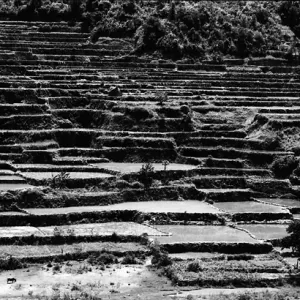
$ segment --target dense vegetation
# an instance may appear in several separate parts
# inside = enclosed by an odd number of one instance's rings
[[[135,52],[139,54],[149,53],[174,59],[189,58],[222,60],[223,56],[236,57],[265,56],[269,54],[275,55],[281,52],[287,52],[291,48],[292,36],[281,24],[288,25],[299,37],[300,33],[300,5],[298,1],[206,1],[192,2],[184,1],[180,2],[158,1],[126,0],[127,1],[109,0],[3,0],[0,10],[0,17],[21,20],[63,21],[82,21],[82,31],[91,32],[91,41],[95,42],[101,37],[134,38],[135,44]]]

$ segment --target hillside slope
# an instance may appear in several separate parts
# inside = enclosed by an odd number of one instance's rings
[[[126,1],[118,1],[108,0],[102,1],[87,0],[83,1],[73,0],[40,0],[20,1],[5,0],[0,9],[0,18],[5,19],[35,21],[82,21],[81,29],[85,32],[91,32],[91,42],[95,43],[101,37],[122,38],[126,37],[134,39],[135,54],[147,54],[176,60],[184,58],[190,58],[198,60],[211,59],[219,61],[226,57],[263,57],[270,55],[277,57],[283,57],[292,51],[294,35],[290,29],[281,23],[288,25],[297,32],[298,1],[295,1],[267,1],[185,1],[179,2],[130,0]],[[45,26],[44,31],[49,31],[52,29]]]

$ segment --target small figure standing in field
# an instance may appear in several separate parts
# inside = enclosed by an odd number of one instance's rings
[[[164,160],[162,163],[164,167],[164,171],[168,170],[167,169],[167,166],[170,164],[168,160]]]

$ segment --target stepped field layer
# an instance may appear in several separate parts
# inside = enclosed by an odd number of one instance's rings
[[[61,22],[40,22],[43,6],[33,9],[35,21],[24,20],[24,11],[32,8],[28,3],[19,7],[12,22],[3,18],[8,16],[2,10],[0,24],[0,164],[0,278],[16,277],[17,282],[0,291],[1,297],[20,297],[21,293],[46,296],[61,282],[60,289],[78,298],[85,292],[90,278],[92,286],[89,292],[112,298],[140,295],[150,299],[165,296],[166,288],[173,295],[178,290],[208,287],[271,288],[295,288],[300,281],[293,251],[281,252],[278,247],[285,245],[289,225],[299,218],[299,128],[300,120],[298,60],[291,61],[286,48],[293,47],[293,33],[280,20],[272,3],[252,2],[231,4],[230,16],[234,15],[234,9],[245,6],[241,17],[235,25],[224,17],[215,19],[230,7],[230,2],[207,4],[206,11],[210,21],[185,33],[186,43],[180,37],[176,54],[180,59],[170,61],[165,47],[172,30],[180,27],[179,34],[189,22],[197,22],[198,15],[189,20],[183,17],[203,7],[203,2],[175,4],[162,3],[160,8],[154,1],[117,3],[88,1],[97,10],[103,9],[103,26],[107,23],[107,16],[117,11],[127,11],[114,23],[125,30],[124,20],[139,20],[148,24],[134,41],[135,26],[123,36],[117,29],[108,38],[106,29],[98,24],[92,35],[83,31],[86,21],[74,18],[74,22],[65,22],[71,11],[65,2],[58,5],[66,14],[58,13]],[[232,27],[232,35],[239,23],[250,23],[249,31],[256,27],[255,38],[246,48],[233,37],[231,50],[220,46],[222,57],[215,57],[215,49],[205,31],[212,26],[211,21],[218,25],[226,40],[231,34],[222,27]],[[142,43],[149,43],[145,29],[161,28],[160,42],[155,40],[148,53]],[[205,58],[192,44],[199,45],[204,36],[207,41]],[[257,39],[262,42],[259,32],[265,32],[264,41],[271,49],[257,46]],[[155,8],[161,17],[157,24],[151,13]],[[44,276],[40,283],[29,283],[29,279]],[[178,19],[168,13],[174,4]],[[278,38],[271,43],[271,33]],[[81,288],[74,279],[82,280]],[[194,52],[187,56],[182,50]],[[91,12],[95,22],[98,17]],[[243,59],[253,53],[253,58]]]

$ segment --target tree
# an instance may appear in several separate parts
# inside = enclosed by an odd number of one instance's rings
[[[169,15],[168,17],[169,21],[175,21],[176,17],[176,5],[174,1],[173,0],[170,6]]]
[[[300,252],[300,220],[295,220],[288,226],[287,231],[289,234],[290,235],[282,239],[282,248],[292,248],[293,252],[296,252],[299,256]]]
[[[79,0],[71,0],[70,5],[70,11],[71,17],[75,19],[80,18],[82,14],[81,7],[81,1]]]
[[[284,25],[288,25],[294,32],[299,38],[300,34],[300,30],[297,29],[300,24],[300,5],[299,1],[284,1],[280,6],[278,10],[278,12],[281,18]]]

